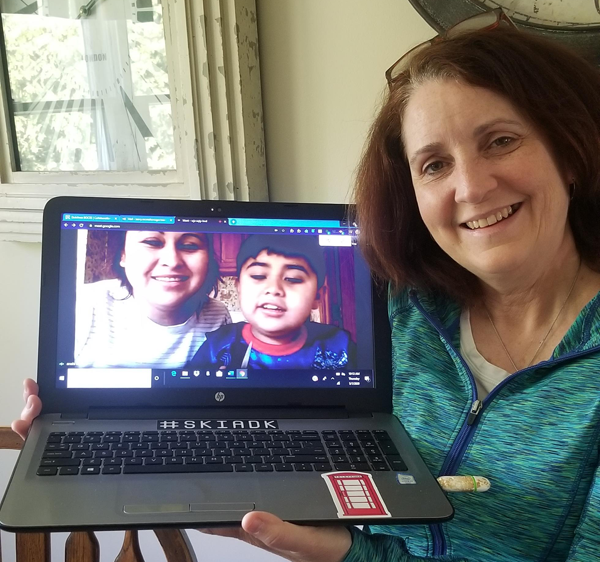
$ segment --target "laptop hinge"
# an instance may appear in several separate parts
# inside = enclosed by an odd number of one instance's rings
[[[87,417],[95,420],[110,419],[236,419],[242,420],[247,419],[337,419],[351,417],[344,407],[319,407],[305,408],[288,406],[279,408],[221,408],[217,407],[195,408],[90,408]],[[77,417],[86,417],[85,415],[76,414]],[[69,414],[64,414],[65,417],[74,417]]]

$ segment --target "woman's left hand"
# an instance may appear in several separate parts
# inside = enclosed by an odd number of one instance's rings
[[[318,527],[310,526],[300,526],[285,522],[273,515],[265,512],[250,512],[244,516],[240,528],[228,528],[200,529],[203,533],[236,538],[294,562],[340,562],[344,559],[352,544],[350,532],[343,526]]]

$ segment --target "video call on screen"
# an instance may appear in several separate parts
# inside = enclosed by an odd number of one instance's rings
[[[83,214],[72,212],[62,216],[59,287],[59,325],[57,345],[56,385],[62,388],[184,388],[188,387],[337,388],[371,388],[375,386],[370,273],[357,247],[357,226],[339,220],[222,218]]]

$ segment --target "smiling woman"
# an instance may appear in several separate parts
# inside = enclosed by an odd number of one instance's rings
[[[413,49],[387,72],[389,92],[373,126],[357,176],[356,200],[362,247],[374,271],[391,284],[390,309],[394,360],[395,410],[435,474],[490,474],[494,493],[480,502],[452,498],[456,517],[441,529],[372,527],[373,538],[353,532],[353,545],[347,560],[405,560],[406,546],[413,556],[451,555],[448,560],[498,561],[555,560],[590,562],[597,559],[600,494],[597,450],[599,442],[600,358],[600,177],[600,75],[595,67],[561,46],[516,29],[500,10],[462,23],[468,32],[446,34]]]
[[[75,362],[78,367],[132,367],[177,368],[185,364],[205,340],[205,334],[231,321],[226,306],[208,295],[215,290],[219,273],[213,254],[211,235],[205,233],[146,231],[130,230],[125,232],[107,233],[108,242],[100,250],[113,252],[112,267],[99,281],[81,284],[77,289],[75,349]]]

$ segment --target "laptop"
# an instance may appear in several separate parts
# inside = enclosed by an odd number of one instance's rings
[[[357,243],[359,230],[343,205],[152,200],[63,197],[51,199],[44,209],[38,379],[43,410],[26,439],[0,507],[0,527],[10,531],[150,528],[237,525],[248,511],[262,510],[298,524],[430,524],[452,519],[452,507],[392,411],[391,343],[385,292],[377,291]]]

